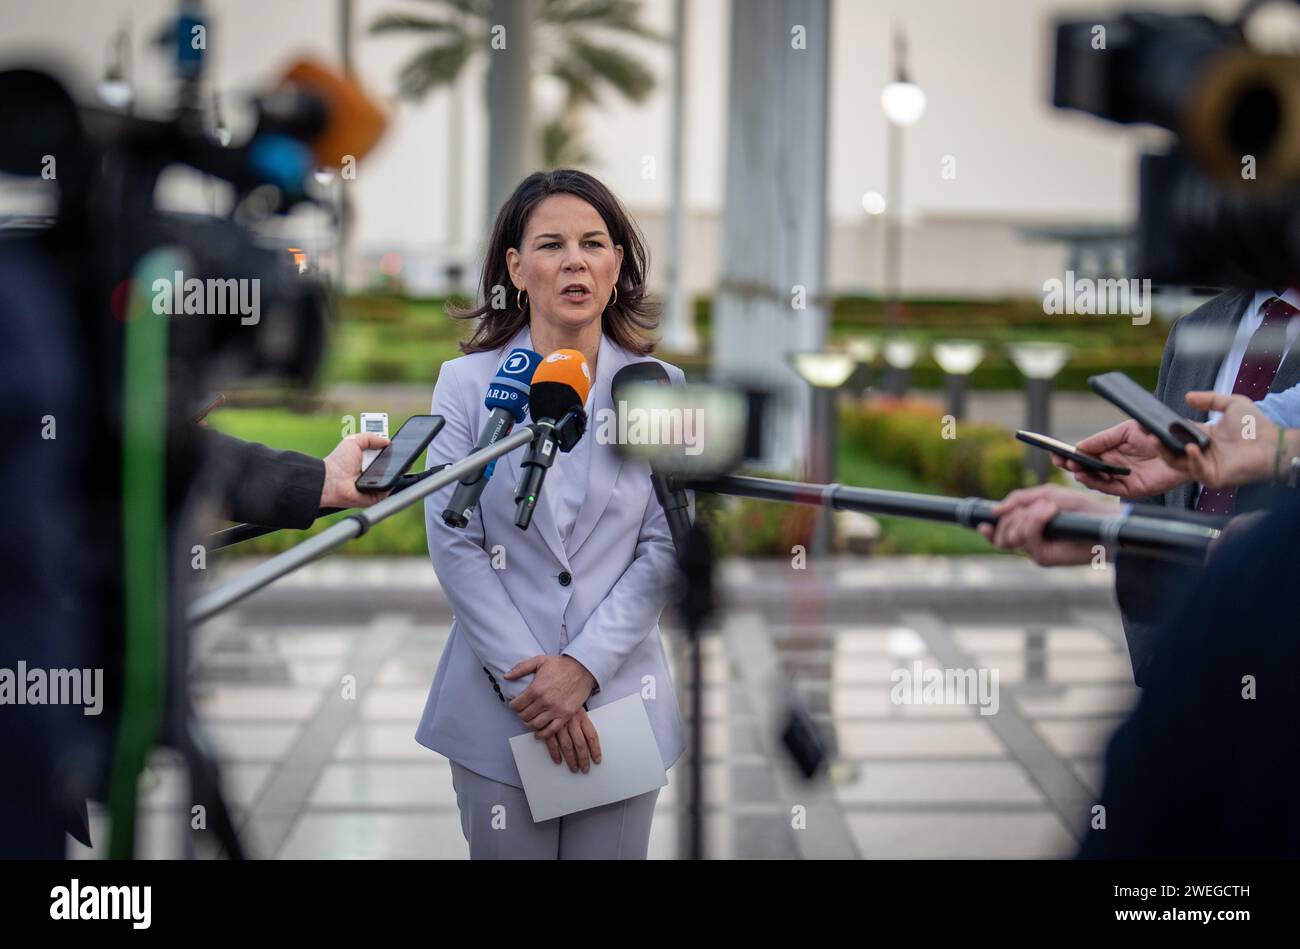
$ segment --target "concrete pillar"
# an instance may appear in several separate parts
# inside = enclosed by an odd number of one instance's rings
[[[750,377],[771,389],[767,467],[798,474],[808,458],[812,393],[787,362],[787,352],[819,349],[825,344],[829,314],[825,293],[827,136],[830,0],[744,0],[732,6],[727,155],[720,283],[714,304],[712,358],[718,375]]]

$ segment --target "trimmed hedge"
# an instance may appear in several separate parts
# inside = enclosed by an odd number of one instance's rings
[[[998,498],[1025,484],[1024,447],[1005,429],[1000,426],[957,421],[950,437],[945,437],[944,408],[933,401],[914,398],[875,398],[841,407],[839,415],[839,437],[856,441],[865,453],[886,464],[894,465],[947,495]]]

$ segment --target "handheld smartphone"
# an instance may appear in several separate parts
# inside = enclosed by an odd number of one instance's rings
[[[1131,469],[1107,463],[1098,458],[1079,452],[1075,446],[1040,434],[1021,430],[1016,432],[1016,438],[1029,445],[1060,455],[1076,462],[1092,471],[1116,475],[1128,475]]]
[[[443,426],[444,420],[442,416],[432,415],[419,415],[408,418],[389,443],[363,472],[355,483],[359,491],[378,492],[391,490],[400,478],[416,461]]]
[[[1209,437],[1191,421],[1178,414],[1122,372],[1115,371],[1088,378],[1088,384],[1095,392],[1115,405],[1139,423],[1142,427],[1155,436],[1171,451],[1179,455],[1185,454],[1185,445],[1194,442],[1204,451],[1209,449],[1210,443]]]
[[[361,413],[361,431],[380,435],[389,438],[388,413]],[[368,449],[363,451],[362,472],[366,471],[370,465],[379,454],[382,449]]]

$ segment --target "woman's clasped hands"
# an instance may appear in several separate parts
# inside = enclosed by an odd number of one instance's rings
[[[512,681],[532,672],[534,679],[525,690],[508,704],[524,724],[536,732],[535,738],[546,742],[553,761],[558,764],[566,760],[572,772],[589,772],[591,763],[600,764],[601,756],[598,734],[583,705],[596,687],[596,680],[582,664],[569,656],[537,655],[517,664],[504,675]]]

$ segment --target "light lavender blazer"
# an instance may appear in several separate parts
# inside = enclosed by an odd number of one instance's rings
[[[426,499],[426,527],[432,563],[455,616],[416,734],[417,742],[484,776],[517,787],[522,786],[507,740],[529,730],[504,703],[519,695],[534,677],[506,681],[503,674],[519,661],[540,654],[566,654],[580,661],[597,678],[598,690],[587,702],[589,711],[636,692],[642,694],[665,767],[671,766],[684,750],[684,733],[658,624],[677,566],[667,522],[653,490],[647,463],[621,459],[612,445],[593,442],[588,487],[567,544],[561,541],[548,500],[549,475],[527,532],[514,526],[514,489],[526,445],[501,458],[466,529],[447,528],[441,516],[454,488],[448,485]],[[457,461],[469,454],[489,414],[482,399],[505,353],[517,346],[532,348],[527,325],[501,350],[462,356],[442,364],[430,410],[447,421],[428,449],[428,465]],[[642,359],[602,336],[597,363],[592,415],[585,438],[594,438],[601,410],[612,410],[611,380],[624,365]],[[681,369],[662,362],[674,385],[685,381]]]

